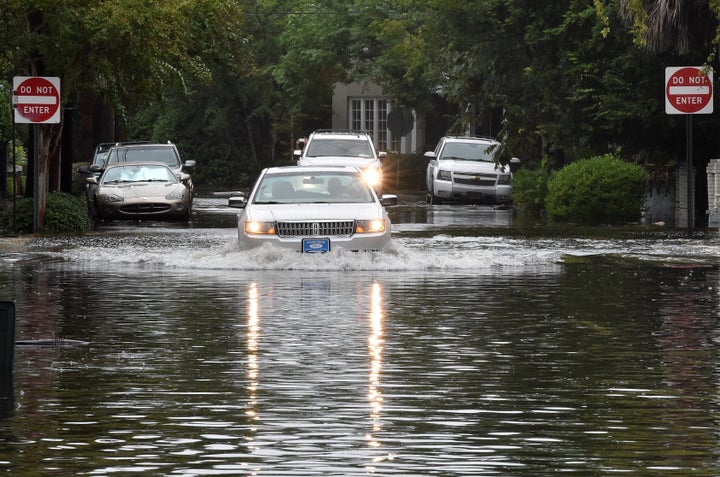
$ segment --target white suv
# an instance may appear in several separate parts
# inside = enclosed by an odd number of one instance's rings
[[[342,130],[315,130],[307,139],[303,148],[294,151],[294,156],[298,157],[297,166],[354,166],[361,169],[367,182],[371,185],[378,195],[382,194],[383,179],[381,158],[386,157],[386,152],[376,152],[371,136],[365,132]]]
[[[493,139],[474,137],[444,136],[438,143],[434,151],[427,151],[424,156],[430,158],[427,168],[427,181],[428,203],[441,203],[446,200],[463,200],[501,204],[512,202],[511,169],[495,162],[495,156],[500,143]]]

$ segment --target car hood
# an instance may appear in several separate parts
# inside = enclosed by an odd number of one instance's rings
[[[384,216],[384,210],[381,205],[374,203],[360,204],[356,203],[344,204],[329,204],[319,203],[317,204],[284,204],[250,205],[244,209],[243,216],[246,220],[277,221],[308,221],[374,219]]]
[[[149,182],[141,182],[141,183],[110,185],[102,186],[99,191],[100,194],[107,193],[112,193],[127,198],[154,197],[164,197],[179,188],[185,188],[185,186],[177,183]]]
[[[509,172],[509,169],[505,166],[497,165],[493,162],[446,159],[446,160],[439,160],[438,168],[443,170],[482,173],[496,173]]]
[[[323,156],[319,157],[301,157],[298,161],[298,166],[352,166],[361,168],[376,167],[381,167],[381,163],[379,159],[373,158],[338,156]]]

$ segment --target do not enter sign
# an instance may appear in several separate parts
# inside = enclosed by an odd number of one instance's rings
[[[711,68],[707,67],[668,67],[665,71],[666,114],[709,114],[713,112],[713,72]]]
[[[15,123],[60,123],[60,81],[58,77],[14,77],[13,86],[13,105],[15,112]]]

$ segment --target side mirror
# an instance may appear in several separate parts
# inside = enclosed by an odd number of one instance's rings
[[[379,152],[378,153],[378,158],[382,159],[387,157],[387,152],[385,151],[381,151]]]
[[[103,169],[101,165],[97,164],[93,164],[88,167],[88,169],[90,172],[97,173],[101,172]]]
[[[520,169],[521,161],[518,157],[512,157],[510,161],[510,169],[511,173],[515,173]]]
[[[380,201],[381,205],[386,206],[392,206],[397,205],[398,201],[398,199],[396,195],[392,194],[383,194],[380,199]]]
[[[183,166],[185,168],[192,168],[196,166],[196,161],[192,160],[186,160]]]
[[[233,196],[228,199],[228,206],[231,207],[235,208],[239,208],[241,209],[246,207],[247,201],[245,197],[243,196]]]
[[[432,158],[436,158],[436,155],[434,151],[428,151],[424,153],[424,157]]]
[[[178,175],[178,179],[182,182],[190,181],[191,177],[189,174],[182,172],[179,174]]]
[[[302,154],[302,150],[300,149],[295,149],[293,152],[293,156],[297,158],[299,158]]]
[[[89,184],[98,184],[98,180],[96,176],[85,177],[85,182]]]

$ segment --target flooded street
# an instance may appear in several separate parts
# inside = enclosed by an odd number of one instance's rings
[[[516,225],[512,212],[482,207],[406,203],[392,210],[394,246],[386,252],[313,255],[267,249],[238,251],[234,213],[221,199],[199,199],[191,224],[110,224],[82,237],[0,238],[0,300],[15,301],[17,317],[14,379],[5,383],[0,418],[0,473],[16,476],[118,475],[219,476],[553,476],[557,475],[720,476],[720,302],[720,236],[711,231],[689,238],[681,233],[600,230],[570,234]]]

